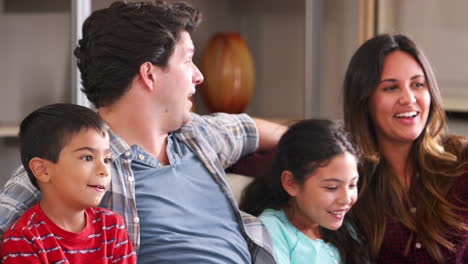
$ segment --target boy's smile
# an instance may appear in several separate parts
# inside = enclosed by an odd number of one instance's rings
[[[47,171],[49,175],[49,181],[41,184],[41,189],[43,193],[43,199],[59,208],[72,208],[78,210],[83,210],[89,207],[97,206],[100,202],[110,184],[110,161],[109,138],[107,134],[103,135],[93,129],[84,129],[70,136],[70,140],[63,148],[60,153],[57,163],[47,162]]]

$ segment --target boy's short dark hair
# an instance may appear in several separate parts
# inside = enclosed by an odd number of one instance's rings
[[[163,1],[145,2],[135,2],[119,1],[112,4],[107,8],[95,11],[85,20],[82,30],[82,37],[74,51],[82,78],[83,90],[87,97],[97,108],[110,105],[119,99],[127,90],[130,83],[138,72],[141,64],[148,62],[163,68],[167,66],[168,61],[180,36],[181,31],[192,32],[201,21],[201,12],[184,2],[174,3],[167,3]]]
[[[46,159],[54,163],[57,162],[61,151],[65,145],[69,142],[73,134],[77,133],[83,129],[93,128],[104,136],[107,132],[107,127],[97,113],[90,109],[79,105],[71,104],[52,104],[39,108],[31,113],[21,122],[19,135],[20,145],[20,153],[23,166],[27,172],[30,179],[34,186],[38,187],[36,179],[29,166],[30,160],[35,157]]]

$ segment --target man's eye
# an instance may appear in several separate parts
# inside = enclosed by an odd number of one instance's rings
[[[82,156],[79,158],[85,161],[92,161],[92,156],[88,155],[84,155],[86,156]]]

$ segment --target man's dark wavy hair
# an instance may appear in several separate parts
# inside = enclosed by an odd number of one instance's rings
[[[167,66],[168,61],[174,50],[175,45],[179,39],[181,31],[186,31],[190,33],[201,23],[201,13],[186,3],[182,2],[170,4],[162,1],[146,2],[123,2],[119,1],[112,4],[107,8],[95,11],[85,20],[82,30],[82,37],[74,51],[82,78],[83,90],[87,97],[97,108],[110,105],[119,99],[127,90],[130,83],[137,73],[141,64],[148,62],[161,67]]]

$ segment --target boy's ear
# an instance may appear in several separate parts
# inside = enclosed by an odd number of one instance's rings
[[[294,176],[291,171],[287,170],[284,170],[281,175],[281,183],[284,189],[291,197],[295,197],[297,194],[299,187],[294,178]]]
[[[47,182],[50,180],[50,176],[48,170],[48,166],[49,161],[46,160],[41,158],[35,157],[29,161],[29,167],[36,179],[40,182]]]
[[[153,70],[155,66],[150,62],[145,62],[139,66],[139,77],[140,77],[145,88],[149,89],[151,92],[154,88],[154,83],[155,85],[156,78],[155,74]]]

